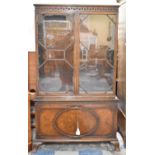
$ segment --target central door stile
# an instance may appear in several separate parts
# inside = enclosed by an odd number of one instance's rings
[[[75,22],[74,31],[75,40],[74,49],[74,57],[73,55],[74,59],[73,57],[74,63],[74,77],[73,75],[74,80],[73,78],[74,84],[74,95],[78,95],[79,93],[79,73],[80,57],[80,34],[79,36],[80,30],[80,19],[79,14],[75,14],[74,17],[74,24]]]

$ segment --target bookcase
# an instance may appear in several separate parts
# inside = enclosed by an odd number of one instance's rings
[[[35,18],[36,46],[35,57],[36,71],[33,79],[36,94],[33,100],[35,104],[35,118],[36,136],[33,142],[64,142],[110,142],[118,146],[116,135],[117,129],[117,105],[119,101],[117,94],[117,55],[118,47],[117,43],[118,33],[118,6],[98,5],[58,5],[36,4],[35,7]]]

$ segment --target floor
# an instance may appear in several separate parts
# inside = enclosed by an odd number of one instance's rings
[[[49,144],[43,145],[39,148],[38,152],[30,153],[28,154],[31,155],[125,155],[126,153],[125,149],[123,148],[122,147],[120,152],[118,152],[114,151],[114,146],[112,144],[106,143],[90,143],[86,144],[86,143],[84,144]]]

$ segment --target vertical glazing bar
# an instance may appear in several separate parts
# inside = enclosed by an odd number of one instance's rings
[[[46,33],[45,24],[45,20],[43,20],[43,33],[44,31],[43,36],[44,40],[43,38],[45,48],[46,46]]]
[[[78,95],[79,93],[79,67],[80,63],[79,65],[80,59],[80,34],[79,36],[80,30],[80,18],[78,14],[75,14],[74,19],[75,24],[74,31],[75,42],[74,47],[74,57],[73,55],[74,59],[73,57],[74,63],[74,75],[73,73],[74,77],[73,75],[74,87],[74,95]]]
[[[39,59],[38,48],[38,34],[39,36],[38,30],[39,16],[37,12],[37,8],[35,5],[35,41],[36,45],[35,43],[36,47],[35,45],[36,59],[36,67],[37,65],[36,75],[37,77],[36,78],[37,82],[36,80],[37,86],[36,84],[37,94],[39,94],[39,69],[38,71],[39,62],[38,57]]]

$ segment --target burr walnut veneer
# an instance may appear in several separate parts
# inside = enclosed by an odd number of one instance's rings
[[[67,103],[61,102],[44,102],[46,103],[41,103],[36,105],[36,109],[37,115],[36,114],[37,128],[37,138],[44,141],[45,140],[54,142],[59,141],[59,142],[64,141],[104,141],[108,139],[114,140],[116,131],[117,131],[117,112],[115,104],[109,102],[105,103],[95,102],[65,102]],[[76,135],[77,126],[79,126],[79,128],[80,134]]]

